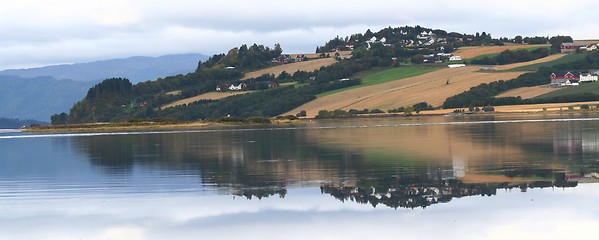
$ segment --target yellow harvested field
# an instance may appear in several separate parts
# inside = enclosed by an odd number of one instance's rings
[[[547,111],[553,111],[568,110],[568,107],[572,107],[575,109],[580,109],[580,106],[585,104],[588,105],[595,105],[599,104],[599,101],[593,101],[591,102],[586,102],[564,103],[540,104],[525,105],[505,106],[501,106],[495,107],[496,111],[501,112],[538,112],[546,110]]]
[[[311,60],[280,65],[260,70],[252,72],[246,73],[242,79],[242,80],[246,80],[251,78],[255,78],[265,74],[274,74],[276,77],[284,71],[290,74],[292,74],[299,70],[300,71],[306,71],[310,72],[319,69],[324,66],[330,66],[338,61],[334,58],[323,58],[321,59],[317,59]]]
[[[468,66],[460,68],[449,68],[414,77],[361,88],[353,89],[322,97],[301,106],[285,114],[295,114],[302,110],[306,110],[308,118],[316,116],[319,110],[330,110],[341,109],[345,110],[354,109],[373,109],[377,108],[386,110],[409,106],[421,102],[426,102],[433,106],[440,106],[449,97],[456,95],[482,83],[488,83],[500,80],[510,80],[524,73],[525,72],[509,72],[497,71],[483,72],[479,71],[480,66]],[[508,70],[517,67],[544,62],[551,61],[565,55],[559,54],[528,62],[512,64],[501,66],[500,70]]]
[[[510,90],[500,94],[496,96],[499,97],[516,97],[520,96],[523,99],[528,99],[536,97],[556,90],[559,90],[561,88],[555,88],[548,85],[542,85],[544,86],[524,87]]]
[[[354,89],[322,97],[301,106],[285,114],[295,114],[302,110],[306,110],[308,117],[313,117],[317,115],[318,111],[323,109],[330,110],[341,109],[345,110],[354,109],[373,109],[377,108],[385,110],[408,106],[421,102],[426,102],[434,106],[439,106],[449,97],[456,95],[482,83],[487,83],[500,80],[506,80],[515,78],[524,72],[479,72],[479,67],[475,66],[468,66],[460,68],[448,68],[418,76],[371,86]],[[449,80],[449,84],[445,83]]]
[[[579,42],[587,44],[595,44],[599,43],[599,40],[574,40],[574,42]]]
[[[181,105],[188,104],[202,100],[216,100],[224,98],[231,96],[249,93],[254,92],[252,91],[231,91],[229,92],[211,92],[203,94],[193,97],[180,100],[174,102],[167,105],[162,106],[161,109],[165,109],[171,107],[179,106]]]
[[[526,66],[539,63],[543,63],[552,61],[563,57],[567,55],[568,54],[555,54],[547,57],[527,62],[523,62],[510,64],[495,66],[492,67],[496,70],[507,70],[519,67]]]
[[[495,112],[500,113],[527,113],[542,112],[563,111],[570,110],[567,108],[571,107],[575,110],[580,110],[580,106],[585,104],[590,106],[594,106],[599,105],[599,101],[593,101],[589,102],[583,102],[561,103],[539,104],[520,105],[502,106],[495,106]],[[433,115],[442,114],[447,114],[451,113],[456,109],[441,109],[437,110],[422,111],[420,114],[435,114]]]
[[[551,45],[545,44],[527,45],[521,44],[523,45],[517,45],[495,46],[483,46],[461,47],[457,51],[452,54],[458,56],[459,56],[463,59],[473,58],[478,56],[487,54],[500,53],[506,50],[510,50],[526,48],[546,46],[547,47]]]

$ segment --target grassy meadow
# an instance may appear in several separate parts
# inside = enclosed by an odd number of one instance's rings
[[[320,97],[357,88],[375,85],[388,82],[421,75],[441,69],[439,68],[430,68],[411,66],[406,67],[392,68],[369,74],[362,78],[362,82],[360,85],[348,87],[349,88],[338,89],[319,94],[317,97]]]

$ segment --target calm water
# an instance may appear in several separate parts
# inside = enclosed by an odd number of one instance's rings
[[[316,121],[294,125],[226,127],[194,131],[94,134],[31,134],[0,131],[0,239],[363,239],[386,238],[411,239],[439,238],[454,239],[535,239],[596,238],[599,224],[599,134],[599,114],[577,115],[564,114],[548,116],[486,116],[364,119]]]

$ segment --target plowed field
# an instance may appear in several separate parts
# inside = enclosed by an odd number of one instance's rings
[[[482,46],[464,47],[460,47],[458,51],[454,52],[453,55],[459,56],[463,59],[473,58],[478,56],[487,54],[500,53],[506,50],[512,50],[517,49],[537,47],[546,46],[551,46],[547,44],[539,44],[537,45],[517,45],[495,46]]]
[[[519,96],[523,99],[528,99],[536,97],[556,90],[560,90],[560,88],[554,88],[550,87],[547,85],[542,85],[544,86],[524,87],[511,90],[510,90],[499,95],[496,97],[515,97]]]
[[[180,100],[174,102],[167,105],[162,106],[161,109],[178,106],[185,104],[189,104],[197,101],[204,100],[214,100],[221,99],[227,97],[236,95],[250,93],[254,91],[231,91],[229,92],[211,92],[203,94],[193,97]]]
[[[306,61],[284,64],[264,69],[252,72],[246,73],[242,79],[243,80],[258,77],[265,74],[273,74],[277,76],[284,71],[290,74],[292,74],[299,70],[300,71],[305,71],[310,72],[319,69],[324,66],[330,66],[338,61],[333,58],[321,58],[323,59],[318,59]]]
[[[328,95],[317,99],[301,106],[285,114],[295,114],[302,110],[306,110],[308,117],[312,117],[316,116],[319,110],[330,110],[341,109],[345,110],[354,109],[373,109],[378,108],[384,110],[394,109],[400,107],[406,107],[421,102],[426,102],[433,106],[440,106],[449,97],[456,95],[482,83],[488,83],[500,80],[509,80],[523,74],[524,72],[491,71],[487,72],[481,72],[479,66],[469,66],[460,68],[448,68],[418,76],[366,87],[359,88]],[[528,62],[528,64],[554,60],[555,56],[550,56],[539,60]],[[521,63],[502,66],[501,70],[507,70],[521,65]]]

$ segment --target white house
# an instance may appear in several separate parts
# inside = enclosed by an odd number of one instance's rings
[[[231,87],[230,85],[228,89],[232,91],[239,91],[246,87],[246,84],[242,83],[239,83],[239,85],[236,85],[232,84]]]
[[[565,82],[565,86],[577,86],[579,85],[579,81],[578,80],[570,79]]]
[[[449,59],[449,61],[461,61],[461,59],[462,61],[461,56],[451,56]]]
[[[373,43],[377,42],[377,39],[374,35],[371,39],[366,41],[366,43]]]
[[[599,76],[596,74],[586,73],[588,74],[581,74],[580,77],[580,82],[590,82],[597,81],[599,80]]]

